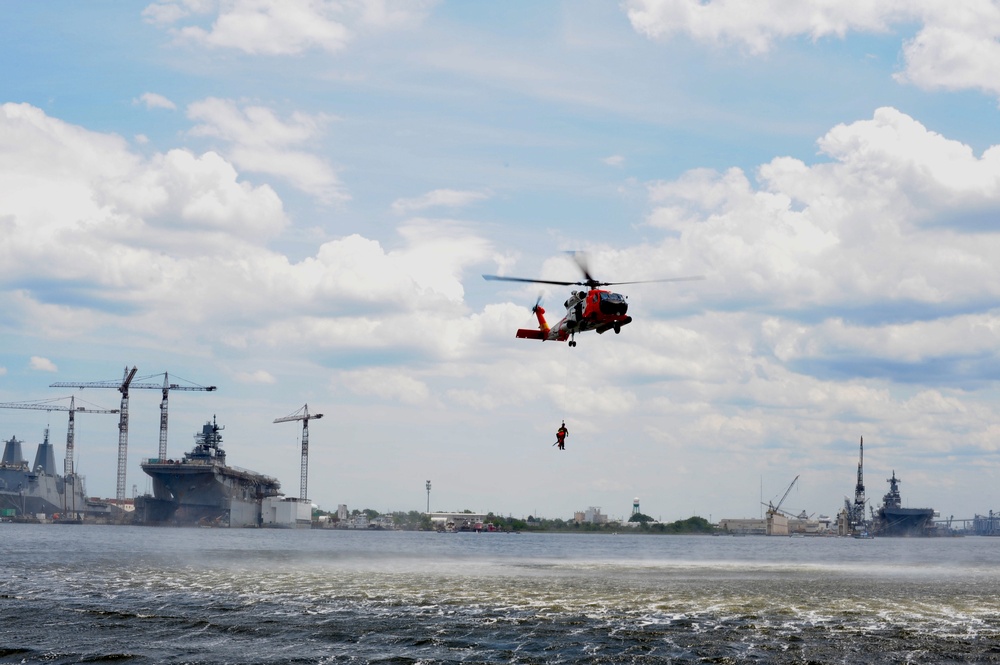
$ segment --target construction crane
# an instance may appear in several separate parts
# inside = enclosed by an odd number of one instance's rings
[[[75,396],[69,396],[70,403],[68,407],[53,403],[68,398],[64,397],[33,401],[0,403],[0,408],[45,410],[46,411],[68,411],[68,422],[66,448],[66,454],[64,462],[64,476],[69,477],[74,475],[73,461],[74,457],[74,447],[75,417],[76,413],[114,414],[120,412],[116,410],[96,409],[75,406]]]
[[[159,443],[158,454],[158,459],[161,463],[167,459],[167,439],[168,417],[168,394],[170,390],[189,391],[214,391],[218,388],[214,386],[185,386],[169,383],[168,373],[165,372],[163,385],[159,388],[162,390]],[[154,389],[158,387],[154,385],[142,385],[133,387]]]
[[[51,387],[102,388],[115,388],[122,394],[120,413],[116,499],[119,504],[124,503],[126,496],[126,484],[128,433],[128,402],[130,389],[155,389],[162,390],[160,425],[159,460],[166,460],[168,408],[168,394],[170,390],[199,391],[216,391],[216,386],[183,386],[176,384],[170,384],[168,374],[163,372],[164,381],[162,385],[155,383],[133,383],[137,369],[134,365],[130,370],[126,365],[121,382],[115,380],[91,382],[58,382],[49,385]],[[159,373],[141,378],[143,380],[159,376]]]
[[[864,509],[866,504],[865,489],[863,478],[863,435],[859,443],[859,459],[855,495],[854,506],[848,505],[848,514],[852,527],[865,529],[865,513]]]
[[[300,500],[307,500],[308,458],[308,426],[309,420],[322,418],[324,414],[310,414],[308,411],[308,406],[306,403],[302,408],[290,415],[285,417],[274,419],[274,423],[303,420],[303,428],[301,442],[301,460],[300,483]]]
[[[788,516],[796,517],[781,510],[781,506],[800,476],[797,475],[788,487],[778,504],[774,506],[770,501],[768,504],[768,514],[782,513]]]

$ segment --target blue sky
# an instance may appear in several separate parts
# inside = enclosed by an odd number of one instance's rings
[[[754,516],[800,475],[788,506],[832,516],[853,491],[858,437],[865,436],[869,494],[879,500],[894,469],[906,503],[965,518],[997,507],[998,256],[1000,3],[972,0],[935,6],[914,2],[797,3],[798,13],[744,2],[669,0],[565,3],[339,2],[315,0],[148,0],[143,2],[9,3],[0,30],[0,401],[59,397],[51,382],[117,379],[126,365],[219,387],[216,393],[176,393],[171,397],[170,451],[180,455],[205,420],[218,415],[231,463],[276,475],[292,497],[298,494],[298,428],[270,422],[306,404],[327,416],[311,426],[310,498],[325,508],[423,509],[425,479],[433,480],[432,507],[563,517],[593,505],[626,516],[636,495],[646,513],[665,519]],[[485,282],[482,273],[576,279],[567,250],[586,250],[595,275],[610,282],[705,274],[705,281],[623,287],[636,321],[618,335],[583,335],[577,348],[514,339],[539,291],[554,321],[568,290]],[[92,495],[114,495],[117,429],[111,417],[93,415],[78,422],[78,463]],[[158,392],[133,394],[127,486],[149,489],[137,463],[157,450]],[[63,414],[0,409],[0,430],[34,445],[48,422],[60,449],[66,433]],[[77,397],[110,409],[118,405],[115,391],[85,391]],[[564,453],[552,448],[553,432],[564,417],[572,433]]]

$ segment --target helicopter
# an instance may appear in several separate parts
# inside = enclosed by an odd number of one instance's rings
[[[581,252],[567,252],[576,262],[584,277],[582,281],[557,281],[483,274],[484,279],[491,281],[505,281],[586,287],[586,290],[574,290],[565,302],[566,316],[552,327],[545,320],[545,310],[541,305],[541,296],[531,309],[538,322],[538,329],[518,329],[515,336],[520,339],[535,339],[543,341],[568,341],[568,346],[575,347],[577,343],[575,339],[576,334],[592,330],[602,334],[610,330],[619,335],[622,327],[632,322],[632,317],[627,315],[628,303],[625,296],[599,287],[634,284],[702,280],[704,276],[695,276],[624,282],[602,282],[592,277],[587,266],[586,256]]]

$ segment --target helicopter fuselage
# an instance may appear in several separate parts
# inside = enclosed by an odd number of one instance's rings
[[[526,339],[538,339],[544,341],[569,341],[570,346],[575,346],[574,334],[593,330],[601,334],[613,329],[616,333],[620,332],[621,327],[631,322],[632,318],[627,315],[628,306],[627,299],[621,294],[595,288],[588,291],[574,291],[564,304],[567,314],[553,326],[548,325],[544,317],[545,310],[539,306],[533,308],[539,323],[539,329],[518,329],[516,337]]]

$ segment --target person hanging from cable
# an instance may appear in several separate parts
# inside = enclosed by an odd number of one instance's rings
[[[565,450],[565,440],[568,435],[568,428],[567,430],[564,420],[561,425],[556,434],[557,440],[556,444],[560,450]]]

